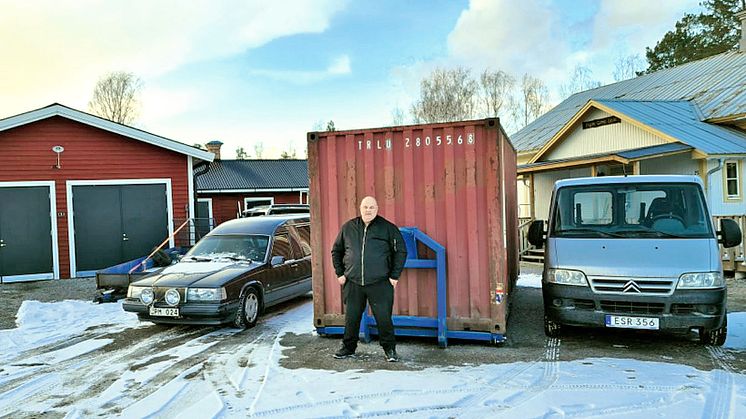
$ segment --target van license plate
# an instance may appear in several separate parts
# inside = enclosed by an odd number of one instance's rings
[[[606,327],[625,328],[635,329],[658,330],[659,328],[659,318],[639,317],[605,315],[605,321]]]
[[[150,307],[149,312],[151,316],[177,317],[179,316],[179,308],[164,308]]]

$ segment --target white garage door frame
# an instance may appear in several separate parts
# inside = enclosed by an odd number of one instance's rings
[[[0,182],[0,188],[23,187],[36,187],[45,186],[49,189],[51,229],[52,240],[51,241],[52,245],[53,273],[4,276],[2,282],[14,282],[40,280],[56,279],[60,278],[58,236],[56,206],[56,189],[54,181],[14,181],[12,182]]]
[[[67,205],[68,228],[70,271],[71,278],[95,276],[95,271],[76,271],[76,264],[74,230],[73,186],[93,186],[126,185],[163,184],[166,188],[169,242],[170,247],[174,246],[174,241],[173,232],[174,228],[171,179],[169,178],[152,178],[148,179],[118,179],[96,180],[68,180],[66,183]]]

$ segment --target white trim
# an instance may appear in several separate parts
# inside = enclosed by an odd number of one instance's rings
[[[741,200],[741,165],[740,161],[736,160],[726,160],[723,165],[724,191],[724,195],[726,200]],[[728,180],[735,180],[737,188],[737,193],[733,195],[729,193],[728,184]],[[735,165],[736,173],[735,178],[728,178],[728,167],[729,163]]]
[[[298,192],[303,191],[308,192],[310,188],[280,188],[276,189],[258,188],[252,189],[228,189],[206,190],[198,190],[197,193],[200,194],[223,193],[254,193],[259,192],[263,193],[282,192]]]
[[[56,103],[49,106],[4,119],[0,120],[0,131],[6,130],[55,116],[59,116],[107,131],[138,140],[143,142],[207,161],[213,161],[214,154],[167,138],[156,135],[125,125],[120,124],[89,114]]]
[[[161,184],[166,185],[166,191],[168,220],[169,246],[174,247],[174,238],[172,235],[174,229],[173,222],[173,210],[171,178],[153,178],[151,179],[118,179],[96,180],[69,180],[66,182],[67,204],[68,228],[69,248],[70,270],[71,279],[77,277],[75,256],[74,225],[73,198],[72,190],[74,186],[113,185]],[[81,271],[80,274],[88,273],[89,271]]]
[[[194,181],[193,162],[193,157],[188,155],[187,160],[187,168],[188,190],[188,211],[187,218],[192,220],[191,226],[188,226],[190,234],[189,235],[190,244],[193,245],[195,244],[196,224],[192,221],[196,218],[195,205]]]
[[[2,282],[9,282],[29,280],[34,280],[60,278],[58,235],[56,200],[56,186],[54,181],[14,181],[12,182],[0,182],[0,187],[24,187],[47,186],[50,191],[49,200],[50,198],[50,209],[52,244],[52,252],[53,272],[51,274],[37,274],[10,276],[3,277]],[[9,280],[6,278],[12,278]]]
[[[269,205],[274,205],[274,197],[270,196],[268,197],[244,197],[244,206],[242,210],[240,211],[245,211],[247,208],[247,204],[250,202],[264,201],[268,200],[270,201]]]
[[[299,191],[299,204],[308,204],[308,197],[309,191],[307,190],[303,191]],[[304,195],[306,199],[306,202],[302,202],[304,201]]]
[[[208,204],[208,216],[211,220],[212,219],[214,218],[213,213],[213,202],[212,198],[198,198],[197,202],[207,202]],[[211,228],[212,226],[212,221],[211,223]]]

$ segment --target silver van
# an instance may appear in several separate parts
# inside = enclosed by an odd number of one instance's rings
[[[655,175],[648,176],[577,178],[557,181],[553,191],[547,231],[542,220],[533,221],[529,230],[529,242],[538,247],[546,245],[542,285],[545,316],[544,327],[547,336],[559,337],[563,325],[658,330],[686,333],[692,329],[698,331],[701,343],[723,345],[727,332],[726,288],[718,243],[730,248],[741,243],[741,232],[736,222],[726,219],[721,220],[720,231],[716,231],[707,207],[701,178],[693,176]]]

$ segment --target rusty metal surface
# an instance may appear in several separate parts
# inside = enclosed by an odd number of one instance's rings
[[[331,262],[331,246],[342,223],[358,215],[358,203],[366,195],[375,196],[379,203],[379,214],[400,226],[415,226],[446,247],[448,284],[448,324],[466,330],[504,331],[508,291],[517,274],[517,248],[516,153],[496,119],[454,123],[396,127],[353,131],[309,133],[308,150],[309,162],[315,326],[338,325],[343,312],[341,293]],[[435,317],[436,313],[435,271],[406,269],[397,290],[394,312],[398,315]],[[433,257],[421,251],[419,257]]]

